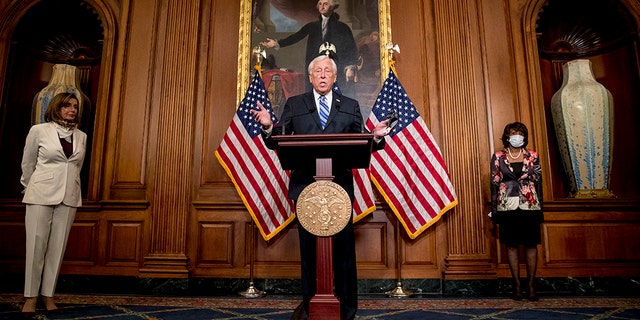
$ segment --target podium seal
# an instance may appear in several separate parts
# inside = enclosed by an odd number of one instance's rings
[[[346,191],[339,185],[333,182],[324,180],[314,182],[305,188],[301,193],[298,199],[296,207],[296,211],[299,222],[307,231],[317,236],[326,237],[334,235],[344,228],[352,217],[352,210],[351,201]]]

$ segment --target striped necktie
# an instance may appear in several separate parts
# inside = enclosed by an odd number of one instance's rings
[[[322,126],[324,130],[329,114],[329,107],[327,103],[326,97],[322,94],[319,98],[319,103],[320,107],[319,111],[319,115]]]

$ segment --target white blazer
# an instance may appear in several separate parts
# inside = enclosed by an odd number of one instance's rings
[[[32,126],[27,137],[23,154],[21,183],[25,188],[22,202],[29,204],[48,205],[57,205],[61,203],[71,207],[80,207],[82,203],[80,173],[86,150],[86,134],[79,129],[75,129],[73,133],[73,153],[68,159],[64,152],[54,123],[49,122]]]

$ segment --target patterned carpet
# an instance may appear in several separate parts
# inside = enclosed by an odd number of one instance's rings
[[[612,319],[640,319],[640,297],[543,297],[538,302],[516,301],[504,298],[413,298],[360,297],[359,310],[356,319],[383,320],[445,319],[449,320],[468,319]],[[263,297],[250,299],[239,297],[164,297],[105,295],[96,296],[84,295],[60,295],[56,298],[62,314],[48,314],[40,310],[35,319],[92,319],[123,320],[146,319],[180,320],[211,319],[243,320],[247,319],[260,320],[288,320],[299,302],[298,297],[289,296],[275,297]],[[24,298],[18,294],[0,294],[0,319],[23,319],[20,310]]]

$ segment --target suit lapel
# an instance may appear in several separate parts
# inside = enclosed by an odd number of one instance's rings
[[[307,110],[313,111],[313,118],[319,131],[323,131],[322,126],[320,122],[318,106],[317,105],[313,91],[309,92],[307,92],[304,100],[306,105]]]
[[[327,125],[334,120],[341,106],[342,101],[341,100],[340,96],[334,91],[332,95],[332,103],[331,105],[329,117],[327,121]]]
[[[49,143],[53,146],[54,146],[58,153],[62,154],[64,157],[64,151],[61,144],[55,125],[53,123],[49,122],[46,128],[47,128],[46,131],[47,137],[50,142]]]
[[[58,153],[65,159],[67,159],[58,134],[55,124],[49,122],[47,128],[46,133],[51,145],[55,147]],[[70,158],[76,153],[76,149],[78,145],[76,142],[77,138],[77,132],[75,129],[72,134],[73,144],[73,150],[72,154]]]
[[[72,136],[72,143],[73,151],[71,157],[69,157],[69,158],[73,157],[76,153],[79,144],[80,144],[78,140],[79,138],[78,131],[74,129]]]

